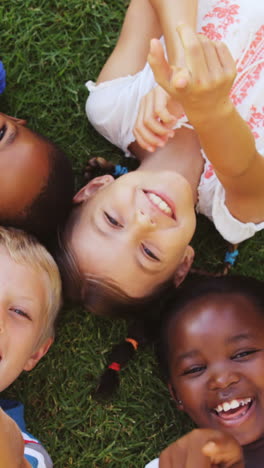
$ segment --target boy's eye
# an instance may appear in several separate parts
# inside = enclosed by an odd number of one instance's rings
[[[18,315],[26,318],[30,320],[31,320],[31,319],[27,313],[26,313],[22,310],[18,308],[13,307],[15,308],[10,308],[11,311]]]
[[[183,371],[182,375],[186,375],[200,373],[204,371],[206,367],[204,366],[194,366],[196,367],[189,368]]]
[[[0,141],[2,140],[6,132],[7,128],[8,127],[4,124],[0,129]]]
[[[111,216],[106,212],[104,212],[105,217],[106,217],[108,222],[112,225],[116,227],[122,227],[122,226],[116,219]]]
[[[142,247],[145,254],[152,259],[157,260],[155,261],[160,261],[160,259],[147,247],[143,244],[142,243]]]
[[[242,359],[259,351],[255,349],[254,350],[252,349],[250,350],[244,350],[239,352],[234,355],[233,355],[231,359]]]

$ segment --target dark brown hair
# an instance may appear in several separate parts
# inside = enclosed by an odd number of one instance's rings
[[[158,356],[163,377],[168,383],[170,376],[170,344],[168,338],[168,334],[170,327],[171,321],[188,305],[202,297],[208,297],[214,295],[228,295],[230,296],[238,294],[249,300],[261,314],[264,314],[264,282],[258,280],[253,278],[238,275],[233,276],[211,277],[191,277],[178,288],[173,293],[169,298],[163,314],[163,322],[161,325],[161,335],[160,344],[158,348]]]
[[[63,225],[70,210],[72,205],[72,200],[74,193],[74,180],[73,171],[69,160],[63,151],[45,137],[39,134],[37,135],[47,146],[49,164],[50,168],[48,178],[41,191],[31,204],[24,209],[23,212],[12,218],[0,219],[1,225],[14,227],[22,229],[34,235],[43,243],[48,246],[52,238],[56,233],[58,227]]]
[[[74,255],[67,243],[65,234],[59,234],[57,247],[54,254],[62,277],[64,296],[74,302],[82,304],[88,311],[96,315],[102,315],[113,318],[141,318],[155,315],[161,306],[160,299],[167,291],[174,287],[171,280],[168,281],[159,286],[154,292],[147,296],[140,298],[135,298],[128,295],[114,282],[108,279],[89,274],[83,274],[80,270]]]

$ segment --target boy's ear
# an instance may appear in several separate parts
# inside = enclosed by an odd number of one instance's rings
[[[73,203],[76,204],[81,203],[89,198],[99,189],[105,186],[114,181],[114,179],[112,175],[106,174],[107,175],[100,176],[95,178],[90,181],[76,193],[73,199]]]
[[[178,410],[179,410],[183,411],[184,409],[182,401],[178,399],[176,392],[174,388],[171,383],[168,383],[168,388],[171,396],[175,402]]]
[[[174,283],[177,288],[183,281],[187,275],[192,265],[194,259],[195,253],[193,248],[189,245],[188,245],[182,258],[181,262],[178,266],[176,271],[174,275]]]
[[[29,358],[24,367],[25,372],[26,371],[29,371],[33,369],[39,361],[48,351],[54,340],[55,339],[51,337],[47,339],[45,343],[41,345],[37,351]]]

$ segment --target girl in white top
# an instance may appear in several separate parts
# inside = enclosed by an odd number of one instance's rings
[[[229,97],[240,114],[250,127],[255,138],[256,145],[260,154],[264,156],[264,94],[263,90],[264,70],[264,5],[256,0],[250,3],[246,0],[240,0],[236,2],[225,0],[200,0],[198,6],[198,26],[197,30],[213,40],[224,41],[236,62],[237,75]],[[141,99],[145,95],[156,86],[155,78],[148,62],[142,70],[135,75],[96,84],[90,81],[86,84],[90,92],[86,107],[87,115],[90,121],[99,133],[129,154],[128,147],[135,140],[134,129]],[[263,229],[264,223],[242,223],[235,217],[231,215],[225,204],[225,189],[215,174],[214,168],[203,153],[205,164],[198,188],[198,202],[196,206],[197,211],[212,219],[222,236],[231,243],[238,243],[254,235],[256,231]],[[185,114],[177,120],[176,128],[187,125],[188,119]],[[144,148],[151,147],[150,142],[153,143],[153,139],[148,140],[148,146],[140,137],[139,133],[135,132],[139,141]],[[156,136],[159,129],[154,128]]]
[[[263,29],[264,7],[263,2],[240,0],[234,3],[229,0],[200,1],[198,11],[198,30],[208,37],[195,34],[196,2],[190,0],[184,2],[148,0],[131,0],[117,46],[101,71],[96,85],[88,82],[90,93],[86,108],[89,119],[98,131],[126,152],[134,154],[141,163],[138,169],[115,180],[110,176],[103,176],[92,180],[76,194],[74,201],[76,205],[70,217],[64,236],[66,248],[77,264],[82,282],[80,289],[84,290],[90,276],[117,286],[130,297],[141,297],[149,295],[160,285],[172,278],[177,286],[183,280],[192,263],[193,251],[189,244],[195,229],[194,208],[210,217],[223,237],[233,243],[245,240],[264,227],[264,155],[263,96],[264,68],[263,57]],[[159,38],[164,31],[169,64],[164,56],[160,41],[152,40],[149,60],[153,69],[146,63],[151,38]]]

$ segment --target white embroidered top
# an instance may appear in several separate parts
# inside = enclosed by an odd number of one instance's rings
[[[258,151],[264,156],[264,2],[257,0],[199,0],[197,30],[212,39],[224,41],[228,46],[237,64],[237,76],[231,91],[231,98],[242,117],[246,120],[254,135]],[[142,71],[132,76],[123,77],[97,85],[89,80],[86,84],[90,92],[86,105],[86,110],[88,118],[97,131],[114,144],[124,150],[126,155],[130,155],[128,148],[129,144],[134,141],[133,130],[141,98],[153,88],[156,84],[150,67],[147,63]],[[213,221],[217,229],[226,240],[232,243],[238,243],[252,236],[258,231],[264,229],[264,221],[258,224],[250,223],[242,223],[231,215],[225,204],[225,190],[216,176],[211,164],[204,154],[205,164],[198,189],[199,199],[196,209]],[[189,126],[187,118],[183,117],[177,123],[176,127]]]

